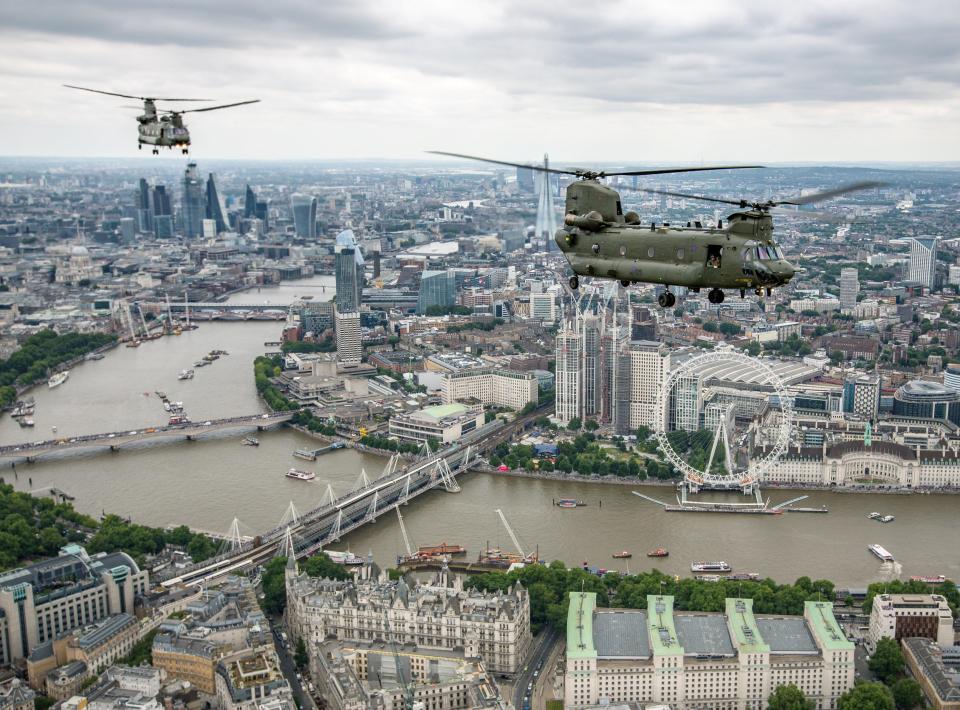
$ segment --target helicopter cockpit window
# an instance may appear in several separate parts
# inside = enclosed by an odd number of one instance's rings
[[[758,250],[760,260],[769,260],[774,257],[771,256],[766,246],[760,246],[756,249]]]
[[[719,269],[721,267],[722,251],[722,245],[708,245],[707,249],[706,266],[709,268]]]

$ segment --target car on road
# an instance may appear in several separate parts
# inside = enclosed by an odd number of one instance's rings
[[[209,426],[213,423],[211,421],[207,421],[203,423],[203,426]]]
[[[132,431],[128,432],[128,435],[136,435],[139,433],[136,431]]]

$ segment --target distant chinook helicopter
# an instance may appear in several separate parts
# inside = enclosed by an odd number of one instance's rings
[[[573,290],[579,288],[579,275],[618,280],[625,287],[638,282],[666,285],[667,289],[657,297],[659,305],[666,308],[675,305],[677,299],[668,287],[681,286],[698,293],[701,288],[709,288],[708,301],[718,304],[725,300],[724,289],[738,290],[743,298],[749,288],[758,295],[789,283],[796,271],[773,238],[773,222],[770,211],[780,205],[805,205],[883,184],[876,182],[861,182],[818,193],[776,201],[750,202],[639,188],[638,191],[736,205],[742,210],[729,215],[726,228],[721,221],[715,226],[687,222],[686,226],[672,226],[668,223],[642,225],[638,214],[631,211],[623,214],[619,192],[599,182],[602,178],[614,176],[650,175],[730,169],[756,169],[764,166],[686,167],[613,172],[572,169],[547,168],[440,151],[431,153],[553,173],[572,175],[581,178],[566,187],[565,226],[557,231],[555,240],[574,272],[568,283]]]
[[[143,114],[137,117],[138,125],[138,149],[142,149],[142,144],[153,145],[152,154],[159,154],[159,147],[175,148],[180,146],[183,154],[187,154],[191,143],[189,132],[181,117],[185,113],[212,111],[259,102],[259,99],[249,100],[223,105],[186,110],[157,109],[155,101],[188,102],[210,101],[208,99],[176,98],[141,97],[64,84],[65,87],[112,96],[134,99],[143,101]]]

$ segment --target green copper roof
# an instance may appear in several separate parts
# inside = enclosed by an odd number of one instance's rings
[[[673,606],[674,598],[670,596],[648,595],[647,600],[648,624],[648,630],[651,646],[654,656],[675,655],[682,655],[684,650],[678,639],[673,616]]]
[[[596,594],[583,592],[579,593],[571,592],[568,611],[566,653],[568,659],[596,658],[597,654],[593,642],[593,616],[596,606]]]
[[[854,644],[848,641],[836,620],[834,616],[832,603],[828,602],[806,601],[805,606],[805,616],[819,644],[825,649],[835,651],[854,649]]]
[[[770,653],[770,648],[761,635],[754,616],[752,607],[753,599],[726,598],[726,614],[734,643],[739,653]]]

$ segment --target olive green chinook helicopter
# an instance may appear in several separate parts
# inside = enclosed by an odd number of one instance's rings
[[[187,113],[212,111],[259,102],[259,99],[249,100],[223,105],[184,110],[158,109],[155,102],[160,101],[183,102],[195,102],[210,101],[206,99],[142,97],[122,94],[84,87],[63,84],[68,88],[124,98],[143,100],[143,113],[137,117],[138,124],[138,150],[145,144],[153,146],[152,153],[157,156],[160,147],[174,148],[179,147],[183,154],[188,154],[191,141],[189,131],[182,119],[182,114]]]
[[[709,287],[708,300],[715,304],[723,303],[725,296],[724,289],[739,290],[742,298],[751,289],[758,295],[789,283],[797,270],[786,258],[773,236],[774,227],[771,212],[781,205],[806,205],[882,184],[877,182],[860,182],[817,193],[787,199],[756,202],[709,197],[634,187],[638,191],[733,205],[741,208],[713,226],[689,221],[685,226],[672,226],[668,223],[642,225],[638,213],[629,211],[624,214],[619,192],[600,182],[604,177],[653,175],[718,170],[762,168],[754,165],[669,168],[611,172],[534,166],[439,151],[429,151],[438,154],[552,173],[572,175],[580,179],[567,185],[564,226],[556,232],[555,241],[574,272],[568,283],[573,290],[579,288],[579,275],[618,280],[625,287],[638,282],[664,285],[668,287],[657,297],[660,307],[672,307],[677,301],[669,286],[687,287],[694,293]],[[820,213],[799,213],[822,217]]]

